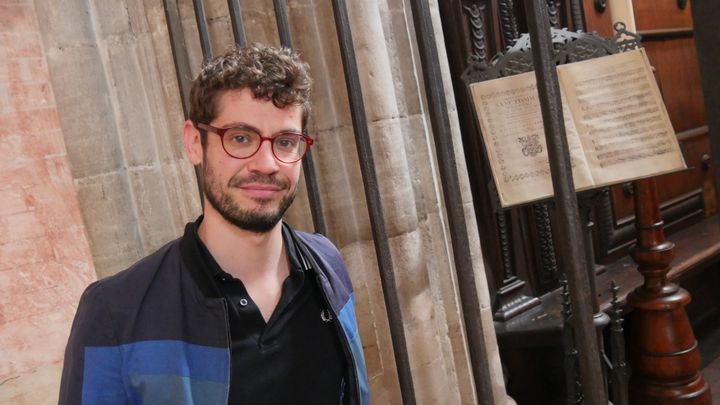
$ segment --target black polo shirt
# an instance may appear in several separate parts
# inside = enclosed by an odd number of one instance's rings
[[[347,363],[339,336],[339,326],[333,316],[318,283],[314,270],[309,267],[309,261],[303,259],[285,225],[283,225],[283,237],[290,264],[290,273],[283,283],[280,300],[267,323],[240,280],[235,278],[221,269],[197,234],[200,218],[193,228],[194,245],[192,253],[205,268],[226,300],[228,308],[231,344],[231,376],[229,404],[338,404],[347,391]]]

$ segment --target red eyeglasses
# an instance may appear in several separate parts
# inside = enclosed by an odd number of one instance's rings
[[[270,141],[272,152],[276,159],[285,163],[293,163],[302,159],[315,140],[304,134],[295,132],[282,132],[270,137],[265,137],[258,133],[247,128],[238,127],[218,128],[207,124],[199,123],[195,125],[199,129],[214,133],[221,137],[221,142],[224,150],[229,156],[239,159],[244,159],[249,158],[256,154],[265,140]]]

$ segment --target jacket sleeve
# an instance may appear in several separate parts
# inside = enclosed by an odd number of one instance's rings
[[[121,372],[122,360],[121,348],[118,344],[110,312],[103,296],[102,281],[91,284],[83,293],[74,319],[66,348],[60,388],[59,405],[128,404],[125,391]]]

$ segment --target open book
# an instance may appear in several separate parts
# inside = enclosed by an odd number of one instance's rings
[[[643,48],[633,51],[557,66],[575,189],[580,191],[681,170],[687,167]],[[470,84],[470,86],[488,157],[502,207],[506,207],[547,198],[553,195],[553,191],[543,125],[534,71],[522,74]]]

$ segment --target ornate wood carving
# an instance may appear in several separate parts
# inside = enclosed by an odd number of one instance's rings
[[[541,282],[544,284],[552,284],[558,280],[557,264],[554,241],[551,228],[549,211],[547,204],[533,204],[533,212],[535,217],[541,262],[540,275]]]
[[[560,28],[561,24],[560,17],[560,0],[547,0],[548,10],[548,15],[551,26],[555,28]]]
[[[486,41],[484,27],[484,22],[483,18],[486,5],[474,3],[469,5],[465,5],[463,8],[467,13],[469,18],[471,33],[473,39],[472,44],[471,58],[478,62],[483,62],[487,60]]]
[[[514,0],[500,0],[498,3],[499,14],[500,18],[500,25],[503,39],[506,46],[512,46],[520,35],[514,9]]]
[[[531,308],[541,304],[540,300],[536,297],[532,297],[524,294],[523,290],[526,283],[515,275],[513,258],[511,250],[511,228],[508,219],[510,213],[507,211],[499,211],[496,215],[497,224],[501,246],[503,273],[503,278],[497,291],[494,304],[494,319],[500,321],[506,321]]]

